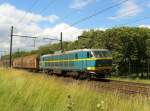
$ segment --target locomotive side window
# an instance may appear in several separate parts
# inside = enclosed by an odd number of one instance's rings
[[[78,59],[78,54],[75,54],[75,59]]]

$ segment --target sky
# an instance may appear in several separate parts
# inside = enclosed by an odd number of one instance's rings
[[[46,37],[49,38],[55,38],[60,39],[60,32],[64,33],[63,34],[63,41],[73,41],[77,39],[77,38],[84,30],[95,29],[105,30],[117,26],[132,26],[145,27],[150,28],[150,0],[92,0],[0,0],[0,55],[6,54],[9,50],[10,34],[10,27],[14,25],[14,34],[23,35],[35,36],[39,36],[39,38],[35,40],[36,39],[31,39],[15,37],[13,39],[13,51],[22,50],[29,50],[36,49],[40,46],[46,44],[54,42],[53,41],[42,39]],[[89,17],[89,18],[75,25],[74,24],[86,17]],[[102,12],[100,14],[93,15],[98,12]],[[113,7],[117,4],[121,4],[115,7]],[[93,17],[88,16],[95,15]],[[35,48],[34,45],[34,40],[35,42]]]

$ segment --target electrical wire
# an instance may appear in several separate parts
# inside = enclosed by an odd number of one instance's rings
[[[147,17],[144,17],[133,22],[128,22],[121,25],[122,26],[124,26],[137,23],[138,22],[145,20],[150,19],[150,16],[145,16]]]
[[[71,27],[77,25],[78,24],[87,20],[93,17],[105,12],[111,9],[119,6],[124,3],[128,1],[129,0],[124,0],[118,3],[103,9],[93,13],[92,14],[81,19],[75,22],[70,25]],[[69,29],[67,28],[71,28],[69,27],[68,27],[63,30],[63,31]]]
[[[53,1],[49,2],[49,4],[40,11],[38,12],[40,13],[44,13],[52,4],[56,2],[56,0],[51,0]],[[30,23],[34,20],[30,20],[30,21],[27,22]]]
[[[40,0],[35,0],[31,6],[29,8],[24,14],[21,18],[18,23],[21,23],[29,13],[30,12],[31,12],[34,7],[39,1]]]
[[[111,9],[119,6],[124,3],[128,1],[129,0],[124,0],[116,4],[103,9],[91,14],[92,15],[90,15],[79,20],[75,22],[68,27],[64,28],[61,32],[70,28],[71,27],[80,23],[93,17],[98,15]],[[49,36],[47,35],[42,35],[45,36]]]
[[[39,13],[44,13],[51,5],[57,1],[58,0],[51,0],[51,2],[50,2],[46,5],[47,6],[43,8]]]
[[[145,19],[150,19],[150,16],[147,16],[141,19],[139,19],[134,22],[128,22],[120,25],[118,26],[122,26],[136,23],[140,21],[147,20]],[[130,9],[127,13],[124,13],[124,16],[128,15],[128,14],[133,12],[136,8],[134,8]],[[145,6],[145,2],[144,2],[139,6]],[[77,30],[73,31],[70,32],[74,33],[78,31]]]

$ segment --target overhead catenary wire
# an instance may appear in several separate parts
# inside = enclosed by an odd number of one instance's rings
[[[42,8],[39,13],[44,13],[51,5],[57,1],[58,0],[51,0],[46,6],[45,8],[44,6],[43,10]]]
[[[123,0],[125,1],[121,1],[120,3],[114,5],[101,10],[91,15],[80,20],[70,25],[73,26],[82,22],[88,19],[90,19],[90,18],[95,16],[108,10],[118,6],[127,1],[129,0]],[[138,20],[136,22],[140,21],[142,20]],[[146,19],[148,18],[143,18]],[[124,23],[123,25],[125,25]],[[68,29],[67,27],[66,29]],[[47,34],[46,36],[48,36]],[[46,8],[45,7],[45,9],[46,9]],[[66,15],[66,17],[67,17],[67,16]],[[44,36],[45,36],[45,35],[44,34]]]
[[[91,18],[105,12],[113,8],[117,7],[126,2],[130,0],[124,0],[120,2],[111,6],[105,8],[101,10],[95,12],[90,15],[83,18],[73,23],[68,27],[66,27],[60,31],[62,32],[70,28],[71,27],[76,25]],[[42,35],[45,36],[49,36],[47,35]],[[40,36],[42,36],[41,34]]]
[[[150,19],[150,16],[145,16],[147,17],[144,17],[133,22],[128,22],[121,25],[118,26],[124,26],[137,23],[138,22],[139,22]],[[79,30],[76,30],[74,31],[71,32],[74,33],[78,31]],[[89,31],[87,30],[82,30],[85,31]],[[90,29],[89,28],[89,30],[90,30]]]
[[[7,50],[1,50],[0,53],[5,53],[3,54],[10,52]]]
[[[48,37],[39,38],[42,36],[32,36],[20,35],[13,34],[13,36],[18,37],[25,38],[29,38],[38,39],[40,39],[38,38],[43,39],[56,40],[56,41],[60,39],[46,38]],[[53,37],[55,37],[54,35]],[[52,36],[51,35],[51,37],[52,37]]]
[[[91,15],[81,19],[81,20],[78,21],[73,23],[73,24],[70,25],[72,26],[76,25],[80,23],[93,17],[98,15],[99,14],[111,9],[120,5],[129,0],[124,0],[122,1],[117,4],[111,6],[103,9],[92,14]],[[45,7],[42,11],[46,9]],[[67,27],[66,29],[68,29]],[[47,36],[48,36],[48,35],[47,34]]]
[[[75,22],[70,25],[71,27],[77,25],[78,24],[87,20],[93,17],[105,12],[116,7],[117,7],[126,2],[130,0],[124,0],[118,3],[103,9],[95,12],[90,15],[83,18]],[[67,28],[71,28],[69,27],[68,27],[63,30],[63,31],[69,29]]]
[[[29,13],[30,12],[31,12],[34,7],[39,1],[40,0],[35,0],[29,8],[24,14],[21,18],[18,23],[21,23]]]
[[[49,2],[49,4],[38,12],[40,14],[44,13],[52,4],[56,2],[56,0],[51,0],[51,2]],[[27,22],[30,23],[34,20],[30,20],[30,21]]]
[[[147,19],[150,19],[150,16],[146,16],[144,17],[139,19],[131,22],[127,22],[120,25],[117,26],[124,26],[136,23]],[[136,7],[134,8],[133,8],[129,10],[127,11],[129,12],[124,13],[123,16],[125,16],[133,12],[138,8]],[[142,2],[144,3],[140,3],[139,7],[140,5],[142,7],[143,5],[144,7],[146,2]]]
[[[33,36],[19,35],[13,35],[14,37],[25,38],[29,39],[33,39],[33,45],[29,46],[32,47],[34,47],[35,48],[37,44],[37,41],[40,40],[40,41],[43,40],[56,41],[61,41],[59,39],[51,38],[49,38],[45,37],[41,38],[38,36]]]
[[[74,9],[76,10],[72,10],[70,13],[66,14],[63,18],[62,16],[62,20],[65,20],[70,17],[76,13],[83,11],[80,9]]]
[[[64,21],[76,13],[80,11],[78,10],[74,10],[72,11],[68,14],[67,14],[63,17],[61,18],[63,19],[59,19],[58,22],[58,23],[62,23],[60,22]]]
[[[124,3],[128,1],[129,0],[124,0],[120,2],[119,3],[108,7],[94,13],[86,17],[79,20],[80,21],[75,22],[69,26],[73,26],[78,24],[93,17],[98,15],[99,14],[100,14],[111,9],[119,6]],[[66,28],[62,31],[69,29],[70,28]],[[70,32],[77,32],[77,30],[73,31]]]
[[[128,22],[124,24],[118,25],[120,26],[124,25],[133,24],[140,21],[147,20],[145,19],[150,19],[150,15],[149,17],[145,17],[141,19],[136,20],[136,21],[131,23],[129,22]],[[124,16],[125,16],[129,14],[130,13],[131,13],[137,9],[137,7],[130,9],[128,12],[124,13],[123,17]],[[144,1],[141,5],[140,3],[140,6],[145,6],[145,2]],[[73,31],[70,32],[74,32],[72,33],[79,31],[77,30]]]
[[[131,13],[133,13],[134,11],[137,10],[137,7],[134,7],[129,10],[128,10],[128,12],[123,13],[122,17],[125,17],[128,16],[128,18],[130,18],[128,15]],[[119,25],[115,25],[115,27],[125,26],[125,25],[134,24],[134,22],[127,22]],[[141,19],[139,19],[135,21],[135,23],[144,19],[144,20],[150,18],[150,16],[149,17],[147,16]],[[146,2],[140,3],[140,5],[139,5],[141,7],[145,6],[145,4]],[[105,24],[105,25],[107,25]],[[132,17],[132,16],[131,16]]]
[[[137,23],[138,22],[143,21],[149,19],[150,19],[150,16],[146,16],[142,18],[134,21],[135,22],[128,22],[121,25],[124,26]]]
[[[45,36],[37,36],[31,35],[33,36],[28,35],[24,35],[14,34],[11,36],[15,37],[24,38],[29,38],[34,40],[33,43],[34,41],[34,45],[32,46],[36,47],[35,46],[36,41],[42,39],[40,40],[45,40],[56,41],[60,41],[60,39],[55,38],[58,36],[50,36],[49,34],[49,37]]]
[[[147,17],[144,17],[140,19],[130,22],[125,23],[118,26],[126,26],[132,24],[133,24],[146,20],[150,19],[150,16],[145,16]],[[79,31],[77,30],[73,31],[72,32],[72,33],[75,32]],[[89,31],[87,30],[82,30],[85,31]],[[90,30],[90,29],[89,28],[89,30]]]
[[[64,20],[68,18],[76,13],[80,11],[81,10],[74,10],[70,12],[70,13],[63,17],[63,21]]]
[[[88,19],[90,19],[90,18],[95,16],[99,14],[112,8],[116,7],[125,2],[129,0],[124,0],[119,3],[114,5],[101,10],[93,14],[82,19],[70,25],[73,26],[82,22]],[[48,8],[46,7],[41,10],[43,11],[47,9]],[[54,3],[56,1],[54,0],[50,3]],[[39,0],[35,0],[37,1]],[[67,27],[66,29],[68,29]]]
[[[2,52],[9,52],[7,51],[0,51],[0,52],[4,53]]]
[[[52,1],[48,3],[46,7],[45,7],[39,11],[40,14],[45,12],[52,4],[53,4],[58,0],[50,0]],[[27,22],[30,23],[33,21],[33,20],[32,19]],[[48,35],[43,35],[46,36],[50,36]]]
[[[11,27],[11,31],[10,38],[11,36],[10,45],[10,55],[9,53],[10,57],[9,55],[10,59],[9,57],[10,61],[10,65],[9,63],[10,67],[12,67],[12,56],[13,42],[13,37],[21,37],[30,38],[34,38],[34,40],[38,37],[33,36],[19,35],[13,33],[14,31],[14,29],[12,25]],[[62,40],[62,32],[61,35],[60,40],[55,39],[51,38],[46,38],[44,39],[55,40],[60,41],[61,45],[60,44],[61,47],[62,52],[63,50],[63,49],[62,45],[63,47],[62,43],[63,45]],[[34,42],[34,48],[35,46],[35,40]]]
[[[11,36],[15,37],[24,38],[28,38],[33,39],[33,43],[34,41],[33,45],[35,48],[36,41],[37,39],[41,39],[46,40],[47,39],[53,41],[61,41],[58,39],[56,39],[56,36],[51,36],[51,37],[55,37],[53,38],[49,38],[45,36],[35,36],[31,35],[33,36],[25,35],[14,34]],[[49,36],[50,37],[50,34]]]

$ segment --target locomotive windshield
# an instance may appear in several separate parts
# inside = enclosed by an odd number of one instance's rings
[[[109,51],[93,51],[94,56],[97,58],[112,57],[111,52]]]

